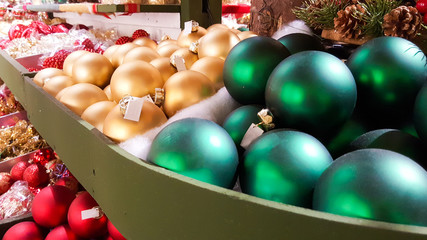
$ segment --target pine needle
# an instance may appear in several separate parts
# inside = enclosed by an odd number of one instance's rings
[[[334,18],[336,17],[339,10],[344,9],[348,5],[348,1],[334,0],[307,0],[303,3],[303,7],[298,7],[292,10],[296,17],[302,20],[310,27],[316,29],[334,29]]]

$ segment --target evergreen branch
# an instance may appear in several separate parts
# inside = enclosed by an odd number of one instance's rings
[[[344,9],[348,5],[348,1],[334,0],[307,0],[303,3],[303,7],[298,7],[292,10],[296,17],[302,20],[310,27],[317,29],[334,29],[334,18],[336,17],[339,10]]]
[[[384,20],[384,16],[392,10],[400,5],[401,1],[387,0],[367,0],[366,3],[359,3],[365,10],[365,14],[357,14],[358,18],[366,23],[362,28],[363,34],[366,35],[375,37],[384,36],[382,25]]]

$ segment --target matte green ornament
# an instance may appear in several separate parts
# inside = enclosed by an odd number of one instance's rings
[[[426,57],[419,47],[413,43],[405,39],[396,37],[380,37],[369,41],[358,48],[348,59],[347,64],[354,76],[357,84],[358,92],[358,100],[356,108],[364,117],[368,121],[375,125],[374,128],[399,128],[401,124],[410,119],[415,99],[417,94],[427,79],[427,66]]]
[[[329,168],[325,170],[319,179],[314,190],[313,205],[314,209],[340,215],[405,224],[427,226],[427,172],[419,165],[409,158],[403,155],[392,151],[380,149],[363,149],[348,153],[335,160]]]
[[[240,180],[241,187],[243,192],[251,195],[270,200],[298,206],[307,207],[311,208],[312,200],[312,195],[315,184],[322,173],[332,162],[332,158],[327,150],[322,143],[312,136],[302,132],[283,129],[277,129],[265,133],[252,143],[244,154],[243,168],[241,169]]]
[[[325,138],[336,132],[351,116],[356,103],[356,83],[350,71],[344,63],[339,59],[328,53],[317,51],[304,51],[293,55],[282,61],[275,69],[271,75],[267,84],[265,96],[268,109],[272,112],[276,123],[283,127],[294,128],[308,133],[318,138]]]
[[[289,51],[278,41],[268,37],[259,36],[246,39],[238,43],[229,53],[225,61],[223,71],[223,78],[224,84],[231,96],[237,101],[242,104],[264,104],[264,97],[265,87],[269,77],[274,68],[284,59],[290,55]]]
[[[406,156],[412,159],[425,168],[427,167],[427,157],[425,147],[420,139],[408,133],[395,129],[378,129],[363,134],[358,137],[350,143],[350,149],[355,150],[369,148],[376,148],[388,150],[396,152]]]
[[[313,50],[323,51],[324,49],[323,45],[318,37],[302,33],[294,33],[283,36],[277,40],[280,42],[289,50],[291,54],[294,54],[302,51]]]
[[[257,116],[258,112],[262,110],[262,106],[256,105],[245,105],[236,109],[229,114],[226,118],[223,124],[223,128],[227,131],[233,140],[236,146],[240,146],[240,144],[246,132],[252,123],[257,124],[262,120]]]
[[[346,122],[339,130],[337,134],[333,136],[331,140],[328,141],[325,145],[331,154],[334,159],[352,150],[350,148],[350,143],[358,137],[363,134],[367,131],[365,126],[361,122],[356,119],[352,118]]]
[[[236,171],[239,160],[236,148],[234,142],[225,130],[220,126],[213,122],[207,120],[195,118],[186,118],[172,123],[165,127],[154,139],[147,158],[148,161],[170,170],[192,178],[219,186],[229,188],[233,187],[236,179]]]
[[[414,105],[413,120],[414,126],[419,137],[425,142],[427,141],[427,85],[426,85],[421,88],[421,89],[417,95]]]

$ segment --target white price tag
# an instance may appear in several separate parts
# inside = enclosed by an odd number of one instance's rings
[[[148,101],[152,103],[154,103],[154,101],[150,95],[145,95],[147,96],[142,97],[142,99]]]
[[[127,105],[126,111],[124,115],[124,119],[125,119],[137,122],[139,121],[142,108],[143,107],[144,99],[142,98],[132,97],[134,98],[130,99]]]
[[[240,146],[241,146],[245,149],[256,139],[264,133],[264,131],[255,124],[252,123],[246,132],[240,144]]]
[[[182,56],[176,56],[175,54],[174,59],[175,63],[178,73],[179,71],[183,71],[187,70],[186,67],[184,58],[180,57]]]
[[[100,218],[102,216],[102,212],[101,212],[99,207],[93,207],[93,208],[86,210],[81,211],[81,219],[83,220],[95,218]]]
[[[193,25],[193,21],[188,21],[184,23],[184,27],[183,34],[187,34],[187,35],[191,33],[192,31]]]

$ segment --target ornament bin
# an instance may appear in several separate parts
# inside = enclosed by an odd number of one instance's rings
[[[22,65],[0,50],[0,76],[25,108],[29,119],[43,137],[58,154],[79,181],[96,200],[120,232],[128,239],[204,239],[270,239],[344,239],[349,240],[368,239],[396,239],[414,240],[427,238],[427,227],[394,224],[335,215],[266,200],[198,181],[147,163],[125,151],[92,126],[72,112],[34,83],[31,78],[35,73],[29,73]]]
[[[32,220],[32,216],[31,211],[28,212],[21,215],[10,217],[0,220],[0,236],[3,236],[8,229],[14,225],[20,222],[26,221],[30,221]],[[38,151],[34,151],[17,157],[0,162],[0,172],[10,172],[10,171],[15,164],[22,161],[27,161],[33,158],[34,154]],[[14,121],[15,120],[10,120],[7,122],[2,118],[0,118],[0,126],[5,126],[2,124],[6,123]],[[13,116],[4,116],[9,118],[13,118]],[[24,112],[19,112],[20,114]],[[16,120],[16,115],[15,118]]]

